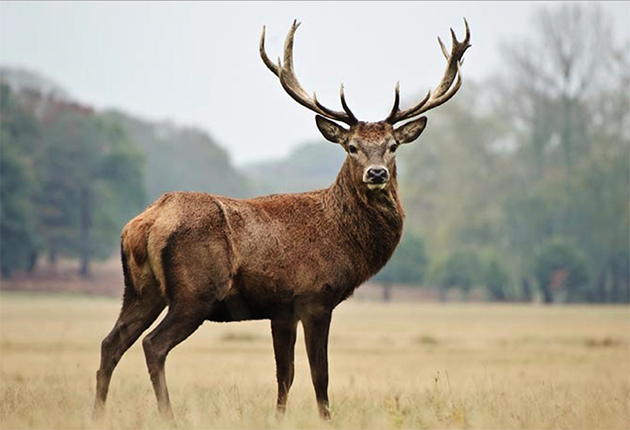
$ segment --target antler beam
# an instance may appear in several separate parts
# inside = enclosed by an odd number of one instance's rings
[[[441,82],[437,87],[435,91],[429,91],[425,97],[416,105],[408,109],[401,111],[399,108],[400,99],[399,88],[399,84],[396,84],[394,105],[389,115],[385,121],[391,124],[406,120],[419,115],[444,103],[454,96],[461,86],[462,82],[462,77],[460,68],[463,62],[463,56],[466,50],[471,46],[470,41],[470,32],[468,24],[465,18],[464,19],[466,32],[464,40],[460,43],[456,37],[455,32],[451,28],[452,46],[450,55],[439,36],[438,40],[441,49],[447,61],[446,69]],[[453,86],[456,77],[458,79]]]
[[[340,91],[340,96],[342,105],[344,112],[332,110],[321,104],[317,99],[314,92],[312,98],[304,89],[299,82],[295,74],[293,66],[293,52],[294,34],[300,24],[295,20],[292,25],[286,38],[284,48],[284,65],[278,58],[278,65],[274,64],[269,58],[265,50],[265,26],[263,29],[260,41],[259,51],[262,59],[265,64],[279,79],[282,86],[289,95],[300,104],[317,113],[330,119],[341,121],[349,125],[356,124],[358,121],[347,105],[342,84]]]

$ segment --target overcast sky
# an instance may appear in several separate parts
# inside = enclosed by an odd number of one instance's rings
[[[227,149],[237,164],[282,156],[296,145],[319,137],[313,114],[293,101],[263,64],[258,55],[258,43],[262,26],[267,25],[267,50],[272,60],[280,56],[285,35],[294,17],[303,23],[295,36],[295,68],[302,85],[310,92],[316,90],[320,101],[331,108],[339,109],[339,83],[345,83],[347,101],[361,120],[383,120],[391,107],[395,82],[400,79],[402,95],[422,94],[439,82],[445,63],[436,40],[438,35],[448,42],[450,26],[461,36],[464,30],[462,16],[470,23],[473,47],[467,52],[463,79],[481,80],[501,69],[498,47],[527,34],[531,14],[536,8],[550,6],[555,2],[472,2],[224,2],[192,3],[140,2],[68,3],[0,2],[0,62],[5,66],[24,67],[41,73],[56,81],[80,102],[102,108],[117,108],[150,120],[170,119],[179,124],[199,126],[209,132],[216,142]],[[630,39],[630,2],[601,2],[603,9],[611,14],[618,38]]]

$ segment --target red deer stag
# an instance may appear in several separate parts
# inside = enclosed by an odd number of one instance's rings
[[[332,310],[358,287],[382,268],[394,252],[402,233],[404,215],[398,194],[395,155],[397,146],[417,140],[428,120],[418,116],[448,101],[462,85],[460,67],[463,55],[470,45],[470,33],[466,22],[466,36],[460,43],[452,30],[452,48],[450,54],[438,38],[447,63],[446,70],[439,85],[416,105],[405,110],[399,110],[399,89],[396,85],[394,106],[386,119],[378,122],[360,122],[347,106],[342,85],[340,94],[343,111],[330,110],[305,91],[294,73],[292,52],[295,32],[299,24],[294,22],[285,41],[283,62],[273,63],[264,51],[265,28],[260,39],[260,54],[264,63],[278,78],[285,91],[300,104],[315,112],[317,127],[326,139],[342,146],[347,156],[335,182],[329,188],[305,193],[275,195],[243,200],[201,193],[179,192],[165,194],[125,226],[122,233],[121,250],[125,287],[120,315],[112,330],[102,342],[100,367],[98,371],[94,411],[98,415],[103,410],[113,370],[125,352],[168,306],[168,312],[161,322],[142,342],[148,368],[160,411],[167,417],[173,417],[165,376],[165,360],[170,350],[187,338],[206,320],[221,322],[270,319],[277,372],[277,414],[283,414],[294,375],[294,351],[298,321],[302,322],[307,352],[319,413],[325,419],[329,418],[327,347]],[[411,120],[396,128],[395,123]]]

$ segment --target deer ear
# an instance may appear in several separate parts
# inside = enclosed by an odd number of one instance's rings
[[[348,130],[333,122],[319,115],[316,115],[316,123],[318,128],[324,137],[328,140],[332,142],[341,144],[345,142]]]
[[[427,123],[427,117],[421,117],[413,121],[406,123],[394,130],[394,136],[397,142],[400,144],[408,143],[416,140],[420,135],[424,129]]]

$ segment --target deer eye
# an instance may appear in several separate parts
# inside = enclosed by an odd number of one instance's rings
[[[394,153],[397,150],[398,146],[397,144],[392,144],[389,148],[390,152]]]
[[[348,146],[348,151],[352,154],[356,154],[357,152],[357,148],[356,146],[351,144],[351,145]]]

